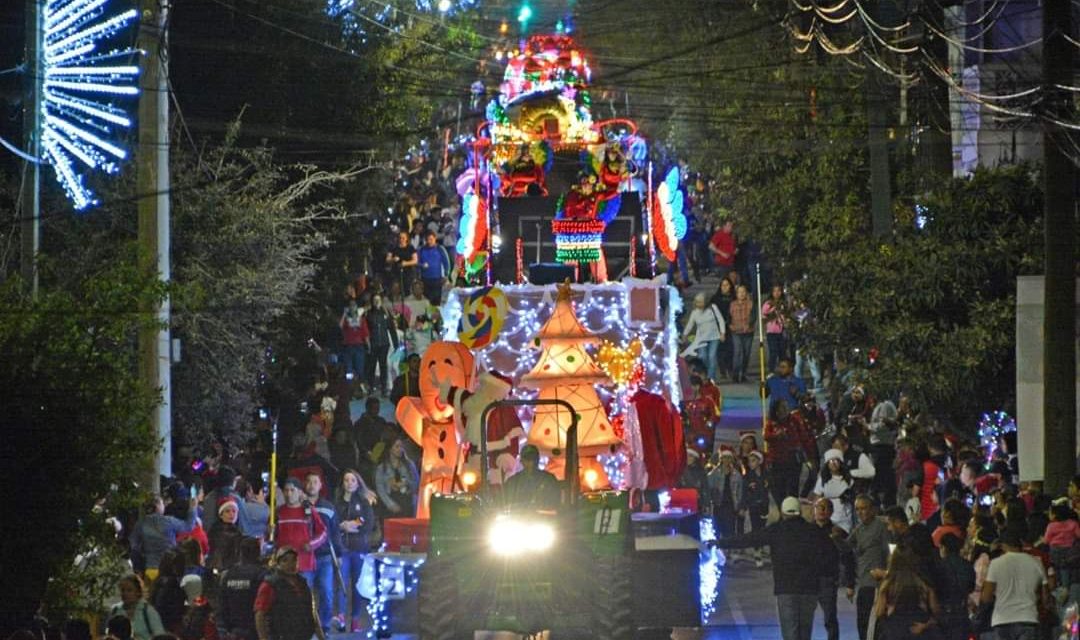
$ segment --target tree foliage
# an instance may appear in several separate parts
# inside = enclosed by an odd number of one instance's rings
[[[261,400],[260,375],[265,372],[267,347],[281,328],[276,322],[318,284],[313,278],[334,229],[349,215],[332,189],[359,176],[371,167],[354,167],[341,172],[323,171],[311,165],[284,165],[275,161],[273,151],[264,147],[240,148],[235,145],[239,122],[222,145],[211,148],[198,158],[185,153],[174,156],[173,224],[178,231],[173,236],[173,277],[179,289],[173,308],[174,331],[184,345],[182,361],[173,367],[174,422],[183,441],[201,443],[214,433],[236,440],[248,431]]]
[[[1008,405],[1013,394],[1015,277],[1039,270],[1041,193],[1029,166],[980,172],[967,181],[948,178],[894,179],[895,235],[880,241],[871,237],[866,84],[882,80],[838,57],[794,54],[791,40],[777,20],[787,3],[770,1],[728,4],[693,2],[661,7],[633,1],[592,14],[580,32],[597,54],[598,77],[628,92],[629,113],[652,139],[712,180],[705,214],[732,219],[739,234],[761,244],[775,280],[788,283],[798,299],[809,307],[811,321],[796,332],[811,352],[828,365],[834,354],[850,357],[857,351],[865,368],[872,348],[880,356],[866,374],[876,395],[886,398],[906,390],[925,408],[967,425],[983,410]],[[903,166],[906,156],[899,141],[892,150],[894,167]],[[637,37],[636,29],[667,34],[663,40]],[[916,203],[928,218],[922,228],[915,223]],[[638,17],[629,26],[616,18],[625,11]],[[601,33],[593,47],[592,31]]]
[[[134,343],[139,326],[152,326],[153,320],[135,312],[163,298],[166,289],[155,278],[138,270],[131,246],[119,252],[124,259],[79,272],[64,288],[44,289],[34,298],[16,277],[0,285],[0,389],[3,396],[0,424],[4,437],[0,478],[8,489],[4,542],[0,547],[0,563],[7,578],[17,580],[17,589],[8,582],[0,627],[7,629],[35,612],[46,597],[47,580],[53,578],[54,604],[71,605],[71,563],[76,554],[94,547],[109,556],[114,532],[104,524],[104,512],[94,510],[96,502],[107,498],[107,508],[116,512],[145,496],[146,486],[134,482],[141,470],[150,468],[156,442],[149,415],[159,396],[137,379]],[[46,273],[58,267],[58,262],[45,263]]]
[[[970,180],[950,179],[918,200],[919,210],[898,207],[896,233],[891,242],[878,241],[864,234],[836,249],[811,252],[807,257],[802,279],[795,284],[795,294],[813,311],[804,335],[814,353],[859,353],[862,366],[869,365],[865,355],[876,349],[878,361],[866,371],[877,394],[891,397],[904,390],[924,407],[969,427],[981,412],[1010,405],[1014,387],[1016,276],[1037,271],[1041,268],[1042,196],[1036,177],[1027,166],[978,171]]]

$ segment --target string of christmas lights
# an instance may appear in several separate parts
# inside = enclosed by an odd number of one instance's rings
[[[416,590],[418,583],[418,573],[426,558],[426,554],[398,554],[381,552],[369,555],[364,561],[375,562],[374,578],[374,597],[369,600],[367,608],[372,624],[365,637],[371,639],[391,637],[390,625],[389,604],[390,600],[401,600]]]
[[[584,263],[595,262],[600,259],[602,239],[606,223],[601,220],[561,220],[557,219],[552,221],[552,230],[555,236],[556,248],[556,260],[563,263],[570,262]]]
[[[584,285],[575,285],[573,289],[575,312],[584,327],[599,338],[618,344],[628,345],[636,337],[642,344],[640,362],[644,370],[641,388],[666,396],[677,405],[681,398],[677,369],[678,329],[675,318],[682,308],[682,301],[677,291],[661,284],[645,281]],[[534,366],[540,352],[531,341],[554,309],[554,287],[531,285],[505,285],[500,287],[508,299],[507,314],[501,330],[492,343],[481,349],[473,350],[480,369],[499,372],[517,381]],[[453,289],[442,309],[445,329],[444,340],[458,340],[458,326],[463,312],[462,303],[474,289]],[[656,289],[658,302],[654,317],[648,321],[631,320],[630,298],[631,288]],[[515,389],[514,397],[528,398],[532,395],[527,389]],[[611,397],[611,392],[600,386],[601,397]]]
[[[979,422],[977,432],[980,439],[980,443],[986,454],[986,468],[989,469],[993,456],[997,449],[999,440],[1004,434],[1017,431],[1016,421],[1006,412],[999,410],[984,413]]]
[[[699,571],[700,577],[699,588],[700,608],[703,625],[715,610],[715,603],[718,593],[719,581],[725,561],[725,557],[719,549],[711,547],[706,543],[717,539],[712,518],[707,516],[701,516],[699,522],[699,538],[702,544],[699,561]]]

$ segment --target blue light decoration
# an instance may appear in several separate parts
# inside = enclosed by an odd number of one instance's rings
[[[699,572],[700,576],[699,589],[699,602],[703,625],[715,610],[715,601],[718,593],[719,579],[726,560],[724,554],[718,549],[706,544],[717,539],[712,518],[707,516],[701,516],[699,523],[699,538],[702,545],[699,554]]]
[[[138,14],[134,8],[109,17],[106,8],[110,0],[46,0],[43,12],[43,97],[40,116],[42,154],[44,160],[53,166],[58,180],[78,211],[99,204],[93,193],[83,182],[88,171],[101,171],[114,175],[129,154],[116,139],[121,129],[131,129],[132,121],[119,101],[139,95],[137,78],[139,71],[138,65],[122,63],[140,53],[131,47],[102,51],[106,43],[134,22]]]
[[[627,484],[626,473],[630,460],[624,451],[620,450],[611,455],[603,454],[597,456],[597,460],[601,465],[613,489],[624,489]]]
[[[369,600],[367,609],[373,624],[365,636],[370,639],[391,637],[389,602],[393,600],[402,600],[410,596],[417,588],[420,568],[425,562],[426,554],[404,553],[391,553],[381,550],[366,557],[364,563],[372,563],[372,571],[364,572],[367,582],[363,576],[359,589]]]
[[[1004,434],[1018,431],[1016,421],[1006,412],[999,410],[984,413],[979,422],[977,430],[981,445],[986,453],[986,469],[990,468],[993,456],[998,447],[998,441]]]

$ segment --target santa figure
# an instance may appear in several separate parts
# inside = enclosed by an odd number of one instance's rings
[[[473,391],[447,384],[440,389],[440,400],[453,407],[455,419],[464,433],[470,449],[466,464],[470,468],[477,467],[481,463],[479,459],[480,438],[485,437],[488,457],[488,480],[490,484],[501,484],[514,470],[521,440],[526,436],[515,408],[510,406],[500,406],[488,413],[486,427],[482,423],[485,408],[493,403],[506,398],[511,394],[513,387],[512,380],[501,373],[490,371],[478,376],[477,389]]]

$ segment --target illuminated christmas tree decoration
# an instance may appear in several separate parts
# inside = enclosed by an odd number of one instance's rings
[[[560,286],[552,315],[534,337],[534,343],[542,349],[539,359],[531,371],[521,378],[521,386],[539,390],[539,399],[562,399],[570,403],[578,417],[578,442],[581,455],[588,456],[603,452],[620,442],[597,395],[595,385],[609,383],[609,377],[600,370],[585,349],[586,345],[600,343],[599,339],[585,329],[575,315],[569,283]],[[565,408],[542,406],[536,408],[528,441],[545,451],[555,451],[566,447],[566,431],[571,423],[571,417]]]
[[[644,281],[620,282],[574,286],[575,312],[583,327],[597,338],[626,346],[636,338],[643,346],[637,363],[642,369],[638,387],[663,395],[677,404],[680,398],[677,363],[679,328],[673,321],[682,308],[681,297],[667,286]],[[494,341],[473,351],[480,369],[499,371],[518,381],[536,365],[539,354],[533,339],[539,332],[544,320],[553,313],[554,293],[552,286],[524,285],[499,285],[508,302],[505,322]],[[457,288],[450,291],[442,310],[445,330],[443,340],[459,341],[462,316],[467,312],[466,303],[472,294],[481,289]],[[631,291],[657,289],[657,294],[651,310],[654,317],[647,319],[638,318],[631,304]],[[513,396],[520,398],[534,397],[535,393],[518,385]],[[611,396],[602,385],[598,390],[606,398]]]
[[[132,9],[107,18],[108,0],[46,0],[44,7],[44,61],[43,98],[40,116],[43,159],[53,166],[58,180],[78,211],[97,204],[94,194],[85,184],[84,177],[90,170],[114,174],[119,170],[119,162],[127,159],[128,153],[117,140],[121,129],[129,129],[133,123],[126,108],[115,100],[138,95],[138,65],[116,63],[136,56],[139,52],[131,47],[103,51],[99,50],[137,19],[137,11]]]

